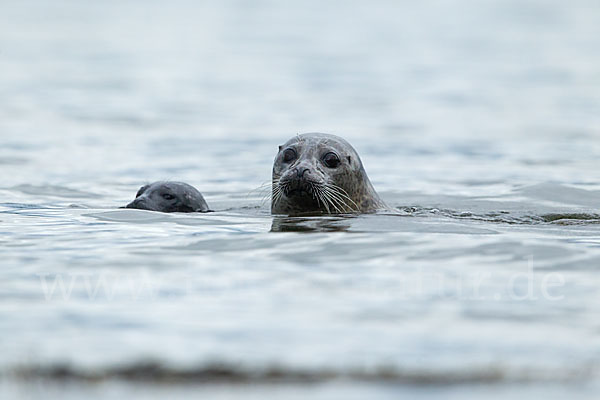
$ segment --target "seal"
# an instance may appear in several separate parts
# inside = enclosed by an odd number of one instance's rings
[[[279,147],[279,151],[274,161],[272,179],[271,213],[291,215],[318,214],[353,214],[374,212],[387,207],[374,189],[366,173],[356,150],[344,139],[334,135],[322,133],[306,133],[292,138],[283,145]]]
[[[197,189],[190,185],[182,182],[160,181],[143,186],[138,190],[135,200],[128,204],[125,208],[130,208],[141,209],[164,212],[205,212],[209,211],[208,206],[202,195]]]

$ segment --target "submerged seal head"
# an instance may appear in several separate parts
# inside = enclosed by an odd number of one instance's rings
[[[137,192],[135,200],[128,204],[125,208],[132,208],[166,212],[204,212],[209,211],[208,206],[201,193],[192,186],[185,183],[177,182],[156,182],[143,186]]]
[[[320,133],[308,133],[294,137],[280,147],[273,165],[271,213],[276,214],[298,215],[308,214],[360,213],[373,212],[386,206],[374,189],[364,169],[358,154],[350,144],[338,136]]]

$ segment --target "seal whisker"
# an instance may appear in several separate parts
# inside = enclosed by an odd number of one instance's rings
[[[354,207],[355,205],[357,209],[358,207],[358,206],[352,199],[344,189],[337,185],[331,183],[327,185],[332,189],[338,194],[344,198],[348,200],[353,203]]]
[[[275,175],[271,181],[270,183],[265,183],[260,186],[265,186],[266,188],[264,189],[268,189],[270,184],[270,189],[271,189],[270,193],[266,192],[262,199],[261,206],[266,202],[269,197],[271,197],[271,202],[275,202],[277,198],[278,198],[281,191],[281,188],[279,184],[278,185],[279,176]]]
[[[324,204],[326,205],[327,213],[331,213],[331,208],[330,210],[329,205],[331,205],[337,213],[341,213],[341,211],[338,206],[339,202],[334,200],[334,195],[330,189],[325,184],[321,184],[323,185],[320,185],[320,189],[322,196]]]
[[[333,191],[342,198],[347,200],[351,202],[354,207],[355,208],[349,207],[348,208],[353,211],[358,212],[360,208],[348,194],[344,189],[334,184],[328,184]],[[345,200],[344,203],[346,203]]]
[[[343,213],[343,209],[345,204],[338,199],[328,186],[323,186],[325,195],[327,199],[336,211],[338,213]],[[342,207],[342,209],[339,208]]]
[[[269,198],[272,191],[271,186],[272,188],[272,182],[265,182],[256,188],[249,191],[246,196],[247,198],[251,196],[253,193],[258,193],[261,197],[260,206],[262,207],[266,202]]]
[[[348,212],[349,207],[348,206],[345,202],[337,197],[332,193],[330,191],[330,197],[333,203],[340,207],[336,207],[339,213],[343,213]]]
[[[335,190],[335,189],[331,187],[327,187],[328,193],[331,199],[336,201],[343,209],[348,209],[352,210],[352,209],[344,200]]]
[[[316,186],[315,188],[318,194],[318,196],[321,200],[321,202],[324,206],[327,211],[328,215],[330,212],[330,210],[329,205],[327,199],[324,194],[322,189],[320,186]]]
[[[268,192],[264,194],[261,200],[261,207],[270,197],[272,201],[274,198],[273,194],[276,193],[272,189],[270,193]]]
[[[348,212],[360,212],[359,208],[354,201],[347,196],[337,190],[334,189],[336,188],[331,188],[332,191],[337,200],[341,202],[346,208]],[[346,200],[349,200],[355,207],[355,208],[346,202]]]
[[[256,192],[262,192],[271,188],[272,182],[273,181],[266,181],[255,188],[250,190],[248,193],[248,196],[253,193]]]
[[[283,194],[284,188],[283,190],[282,185],[279,184],[274,180],[272,184],[272,195],[271,193],[272,198],[272,202],[273,204],[277,204]]]
[[[316,185],[315,184],[311,182],[309,185],[310,190],[313,198],[314,199],[317,201],[317,207],[320,207],[320,201],[317,190],[318,190]]]
[[[265,203],[267,199],[271,196],[272,202],[276,202],[279,198],[281,195],[281,189],[278,187],[280,186],[273,186],[272,192],[270,193],[265,194],[265,195],[261,204],[261,206]]]

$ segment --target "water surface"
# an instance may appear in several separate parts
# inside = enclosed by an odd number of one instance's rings
[[[98,3],[28,0],[0,6],[0,240],[2,263],[0,270],[0,398],[121,398],[126,396],[188,398],[192,393],[211,397],[352,398],[415,398],[598,397],[600,358],[600,112],[600,7],[596,1],[478,1],[274,2],[110,1]],[[323,131],[344,136],[355,146],[377,191],[395,211],[373,215],[290,218],[270,215],[267,184],[277,147],[298,132]],[[199,188],[214,214],[168,214],[121,209],[144,183],[166,179],[185,181]]]

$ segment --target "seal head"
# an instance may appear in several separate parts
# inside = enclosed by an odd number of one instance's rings
[[[209,211],[208,206],[201,193],[191,185],[180,182],[167,182],[156,182],[141,187],[137,192],[135,200],[128,204],[125,208],[130,208],[141,209],[164,212],[205,212]]]
[[[374,189],[355,150],[347,141],[335,135],[320,133],[306,133],[292,138],[280,147],[273,164],[271,213],[276,214],[296,215],[313,214],[336,214],[373,212],[386,207]]]

